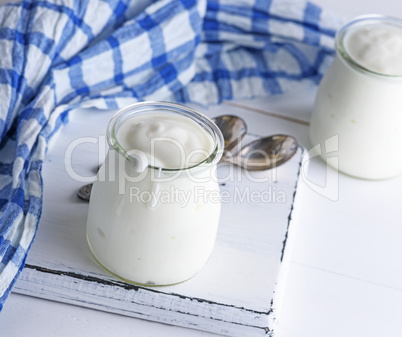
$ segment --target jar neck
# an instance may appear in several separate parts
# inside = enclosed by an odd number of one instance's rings
[[[118,111],[112,118],[107,127],[107,135],[108,145],[125,157],[129,161],[133,161],[132,157],[128,150],[118,141],[117,133],[121,125],[126,122],[132,117],[151,114],[155,112],[180,115],[191,120],[199,125],[211,138],[213,142],[212,149],[205,159],[199,162],[186,166],[175,168],[169,168],[154,166],[150,164],[148,168],[152,170],[161,171],[165,174],[171,173],[175,173],[179,171],[194,170],[216,165],[222,157],[224,146],[224,142],[222,134],[218,127],[208,118],[195,110],[183,105],[169,102],[143,102],[130,105]]]
[[[393,79],[402,80],[402,75],[392,75],[386,74],[379,72],[374,71],[364,66],[352,57],[348,51],[346,45],[345,40],[349,33],[359,28],[372,26],[380,24],[396,26],[402,29],[402,21],[398,19],[381,15],[366,15],[364,16],[360,16],[356,18],[341,28],[337,33],[335,39],[335,46],[336,52],[338,57],[355,70],[361,73],[372,76],[378,77],[384,79]]]

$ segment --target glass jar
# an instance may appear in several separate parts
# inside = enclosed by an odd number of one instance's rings
[[[375,15],[359,17],[346,25],[338,32],[335,39],[336,47],[336,54],[333,62],[323,78],[319,86],[313,110],[309,132],[312,145],[325,144],[331,144],[331,150],[321,150],[321,156],[325,158],[328,152],[335,149],[333,140],[337,140],[337,151],[339,163],[339,170],[349,175],[366,179],[382,179],[392,177],[402,173],[402,73],[390,75],[378,70],[374,71],[350,54],[345,42],[350,35],[360,29],[370,29],[375,32],[375,29],[394,29],[398,34],[402,34],[402,21],[397,19]],[[381,43],[386,42],[380,38],[378,44],[365,46],[375,57],[377,48],[382,49]],[[379,66],[378,62],[373,58],[372,65]],[[393,48],[398,47],[391,43],[389,47]],[[352,43],[364,43],[355,41]]]
[[[101,167],[92,188],[87,221],[87,239],[91,250],[97,261],[106,269],[119,277],[131,282],[148,285],[167,285],[182,282],[192,277],[200,271],[206,263],[213,249],[217,231],[221,207],[216,172],[216,167],[222,155],[223,149],[223,137],[219,129],[211,120],[192,109],[178,104],[163,102],[144,102],[129,106],[119,111],[109,122],[107,133],[109,149],[105,162]],[[182,116],[198,124],[213,142],[213,149],[204,160],[188,167],[172,168],[155,167],[150,164],[141,172],[135,169],[129,152],[120,143],[117,137],[118,130],[134,117],[149,116],[156,113],[171,114]]]

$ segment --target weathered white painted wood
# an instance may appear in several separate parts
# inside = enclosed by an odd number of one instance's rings
[[[275,319],[275,310],[281,298],[274,298],[279,276],[281,281],[286,271],[286,263],[281,263],[287,238],[303,153],[301,148],[292,160],[275,170],[253,173],[250,178],[243,170],[224,164],[219,167],[219,175],[222,180],[221,193],[228,198],[223,204],[219,231],[214,251],[205,268],[193,279],[178,285],[166,287],[141,287],[125,283],[104,271],[94,260],[89,251],[85,236],[85,225],[88,206],[74,195],[82,183],[76,181],[67,174],[64,164],[64,156],[67,146],[79,137],[102,136],[112,112],[90,111],[75,111],[66,128],[54,141],[49,151],[44,169],[44,210],[39,231],[24,270],[14,290],[26,294],[170,324],[208,331],[230,336],[262,336],[272,332]],[[250,133],[246,140],[273,133],[268,132],[272,117],[235,108],[222,106],[203,112],[211,116],[228,113],[243,115],[248,123]],[[89,142],[76,148],[73,153],[73,167],[78,174],[89,176],[93,175],[98,165],[98,145]],[[252,182],[251,178],[266,178],[266,182]],[[252,192],[255,197],[250,201]]]

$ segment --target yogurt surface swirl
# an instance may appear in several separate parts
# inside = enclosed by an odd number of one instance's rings
[[[208,158],[213,151],[214,143],[212,138],[200,125],[188,118],[170,113],[171,114],[160,112],[147,115],[133,116],[122,124],[119,128],[116,136],[119,143],[125,150],[134,156],[134,164],[137,165],[140,171],[149,164],[155,167],[160,167],[170,169],[184,168],[194,166]]]
[[[384,24],[371,24],[356,28],[347,33],[344,38],[344,47],[350,58],[363,67],[371,71],[381,74],[395,76],[402,75],[402,28],[391,24]]]

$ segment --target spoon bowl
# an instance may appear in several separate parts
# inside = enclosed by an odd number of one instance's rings
[[[267,170],[281,165],[294,156],[298,148],[298,143],[295,138],[287,135],[274,135],[258,139],[244,146],[240,151],[233,155],[228,151],[223,158],[223,161],[239,166],[249,171],[258,170]]]
[[[224,115],[212,118],[211,119],[218,127],[221,131],[224,139],[224,151],[227,152],[233,150],[241,141],[247,133],[247,126],[245,121],[241,118],[237,116],[231,115]]]

